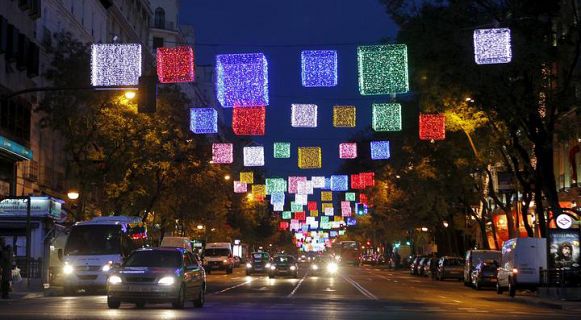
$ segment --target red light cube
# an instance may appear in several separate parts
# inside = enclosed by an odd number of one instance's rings
[[[157,72],[159,80],[162,83],[193,82],[195,78],[194,75],[194,58],[193,49],[188,46],[180,46],[182,47],[166,48],[157,48]]]
[[[420,114],[419,119],[419,136],[420,140],[445,140],[445,115],[441,114]]]
[[[266,107],[234,107],[233,112],[232,122],[232,126],[233,130],[236,135],[253,136],[260,136],[265,134]]]

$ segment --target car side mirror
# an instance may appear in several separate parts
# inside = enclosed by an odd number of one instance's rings
[[[58,249],[57,251],[58,259],[61,261],[63,261],[63,249]]]

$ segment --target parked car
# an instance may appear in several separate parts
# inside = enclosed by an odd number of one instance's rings
[[[123,264],[112,269],[107,281],[107,304],[110,309],[118,309],[122,302],[134,303],[139,307],[144,307],[146,303],[158,303],[171,302],[174,308],[183,308],[185,301],[193,301],[194,307],[202,307],[205,301],[206,279],[203,267],[190,252],[182,248],[150,248],[137,250],[130,254]]]
[[[412,261],[410,265],[410,274],[413,275],[417,275],[418,273],[418,267],[421,260],[421,259],[425,257],[426,256],[416,256]]]
[[[514,238],[504,242],[502,249],[502,256],[497,276],[498,280],[496,286],[498,294],[502,294],[505,289],[508,289],[510,297],[514,297],[517,289],[536,289],[540,283],[540,269],[547,269],[547,263],[546,238]]]
[[[486,260],[494,260],[499,262],[501,258],[501,251],[495,250],[468,250],[465,257],[464,272],[464,283],[467,287],[472,284],[471,279],[475,266],[482,262]]]
[[[435,279],[438,262],[439,259],[435,257],[427,258],[427,261],[424,263],[423,268],[423,275],[427,277],[432,277],[430,278]]]
[[[486,260],[479,263],[475,266],[473,271],[471,275],[471,283],[474,288],[478,290],[485,286],[496,286],[497,281],[498,263],[496,260]]]
[[[439,259],[436,278],[440,281],[446,279],[452,279],[463,280],[463,271],[464,259],[460,257],[445,256]]]
[[[255,273],[267,273],[270,266],[270,255],[266,252],[253,252],[249,261],[246,265],[246,275],[251,275]]]
[[[269,278],[275,278],[275,276],[284,275],[290,275],[294,277],[294,278],[298,278],[298,265],[296,260],[293,256],[287,255],[276,255],[272,260],[270,267],[268,271]]]

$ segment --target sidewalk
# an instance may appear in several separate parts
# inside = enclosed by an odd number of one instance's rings
[[[60,288],[54,287],[44,289],[39,279],[31,279],[30,284],[27,283],[27,279],[23,279],[20,283],[14,283],[12,286],[12,290],[9,295],[11,297],[8,299],[0,299],[0,304],[3,301],[11,301],[25,299],[30,299],[39,298],[47,296],[55,296],[63,293]]]

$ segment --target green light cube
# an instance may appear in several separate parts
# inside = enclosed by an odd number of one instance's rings
[[[392,45],[385,45],[359,46],[357,50],[358,58],[359,90],[361,95],[379,95],[386,94],[405,93],[409,91],[408,65],[407,58],[407,46],[403,44],[396,44]]]
[[[291,156],[291,144],[287,142],[275,142],[274,145],[274,158],[290,158]]]
[[[345,201],[349,201],[353,202],[356,201],[356,197],[355,193],[350,192],[346,192],[348,193],[345,193]]]
[[[372,124],[373,130],[377,132],[390,131],[402,131],[402,126],[401,105],[398,103],[384,103],[382,104],[373,104],[372,107],[373,108],[372,115]]]
[[[292,212],[290,211],[283,211],[282,214],[282,219],[292,219]]]
[[[303,205],[298,203],[295,203],[294,201],[292,202],[291,203],[291,212],[299,212],[303,211]]]
[[[273,193],[282,192],[282,193],[286,192],[287,186],[286,179],[280,178],[267,178],[265,182],[266,186],[266,194],[269,195]]]

